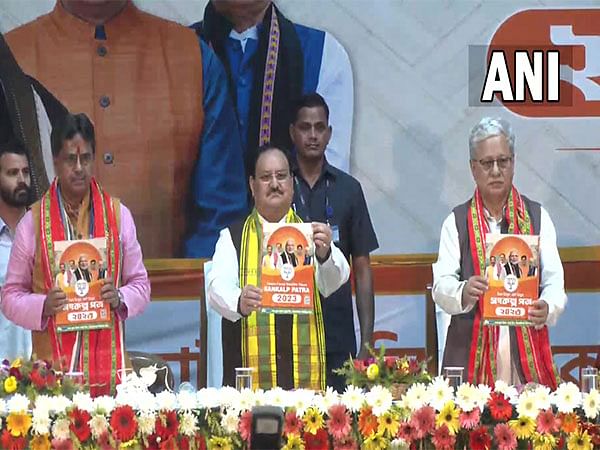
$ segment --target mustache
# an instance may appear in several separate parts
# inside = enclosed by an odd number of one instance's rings
[[[276,193],[282,195],[283,195],[283,191],[279,188],[277,187],[269,190],[268,195],[270,195]]]

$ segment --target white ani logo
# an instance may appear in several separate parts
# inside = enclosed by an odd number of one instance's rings
[[[292,280],[294,277],[295,272],[293,267],[292,264],[286,263],[284,264],[283,264],[280,270],[280,273],[283,280],[288,281]]]

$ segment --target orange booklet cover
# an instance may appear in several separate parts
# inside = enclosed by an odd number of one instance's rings
[[[312,225],[308,223],[292,224],[278,224],[264,223],[263,228],[263,241],[261,269],[262,311],[271,313],[300,314],[308,314],[313,313],[314,285],[314,246],[312,230]]]
[[[54,243],[55,257],[55,285],[59,287],[66,293],[68,302],[64,310],[56,314],[55,318],[57,331],[62,332],[67,331],[111,328],[110,304],[101,300],[100,291],[103,283],[103,279],[107,277],[106,260],[106,240],[102,238],[84,240],[58,241]]]
[[[530,325],[531,323],[528,319],[528,308],[539,298],[539,236],[531,235],[486,234],[486,263],[485,276],[488,280],[489,288],[483,296],[483,318],[485,324],[506,325]]]

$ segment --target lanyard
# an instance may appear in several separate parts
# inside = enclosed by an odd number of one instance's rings
[[[311,221],[309,210],[307,206],[305,198],[302,190],[300,184],[298,177],[294,175],[295,188],[298,194],[302,209],[306,213],[305,216],[307,222]],[[331,220],[333,219],[333,209],[331,205],[330,205],[328,193],[329,193],[330,181],[328,177],[325,182],[325,210],[326,222],[329,226]],[[293,205],[295,210],[295,205]]]

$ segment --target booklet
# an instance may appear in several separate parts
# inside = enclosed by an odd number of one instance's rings
[[[68,302],[64,310],[55,315],[57,332],[110,328],[111,322],[110,305],[102,300],[100,292],[103,283],[103,279],[108,277],[106,264],[107,260],[107,247],[105,238],[93,238],[95,239],[81,240],[59,241],[54,242],[55,260],[55,285],[59,287],[66,293]]]
[[[529,307],[539,298],[539,235],[531,235],[486,234],[486,263],[485,276],[488,280],[489,288],[483,297],[483,318],[485,324],[517,326],[524,325],[532,325],[528,318]]]
[[[261,266],[262,311],[271,313],[298,314],[313,314],[314,282],[314,246],[312,228],[311,223],[287,224],[280,224],[264,223],[263,228],[263,242]]]

